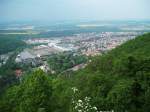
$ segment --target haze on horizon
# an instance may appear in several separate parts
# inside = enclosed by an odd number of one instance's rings
[[[150,20],[150,12],[149,14],[150,8],[150,0],[0,0],[0,22],[21,21],[51,21],[72,20]]]

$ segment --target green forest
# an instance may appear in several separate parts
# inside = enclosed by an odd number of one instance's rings
[[[8,84],[0,95],[0,112],[98,112],[103,111],[126,112],[150,112],[150,50],[150,34],[145,34],[123,44],[109,52],[100,56],[93,57],[91,61],[86,68],[73,73],[68,78],[67,75],[59,75],[46,74],[40,70],[36,70],[31,73],[28,73],[18,81],[13,78],[13,83]],[[0,80],[0,84],[3,84],[4,80]],[[7,83],[7,80],[4,81]]]
[[[0,35],[0,55],[3,54],[14,51],[19,48],[25,46],[25,42],[24,42],[15,35]]]
[[[75,53],[71,52],[64,52],[66,53],[55,54],[51,55],[48,59],[48,63],[50,68],[55,71],[57,72],[55,73],[61,73],[61,72],[73,67],[79,64],[81,64],[87,62],[87,58],[85,56],[81,55],[76,55]]]

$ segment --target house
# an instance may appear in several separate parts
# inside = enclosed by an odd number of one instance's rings
[[[22,71],[21,69],[17,69],[16,71],[15,69],[15,74],[17,78],[20,78],[21,77],[23,72]]]

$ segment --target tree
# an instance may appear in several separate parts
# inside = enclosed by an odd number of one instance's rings
[[[51,102],[52,90],[51,79],[50,79],[40,70],[38,70],[31,74],[18,86],[10,88],[6,93],[6,94],[3,100],[4,102],[4,106],[1,106],[1,110],[5,110],[5,109],[10,112],[33,112],[42,111],[40,110],[47,112],[51,111]]]

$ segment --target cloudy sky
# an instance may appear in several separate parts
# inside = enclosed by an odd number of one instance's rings
[[[150,0],[0,0],[0,21],[32,21],[36,20],[37,21],[50,21],[71,20],[119,20],[128,20],[130,19],[135,20],[139,19],[137,20],[145,19],[150,20]]]

